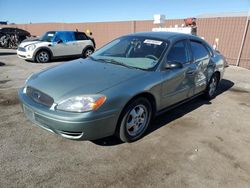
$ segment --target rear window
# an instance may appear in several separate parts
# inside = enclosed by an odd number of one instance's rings
[[[213,50],[214,49],[210,48],[212,47],[207,44],[205,44],[206,48],[209,52],[210,56],[213,56],[214,55]]]
[[[88,39],[84,33],[80,32],[75,32],[75,39],[78,40],[88,40]]]
[[[209,53],[205,46],[202,43],[194,41],[191,41],[191,47],[194,57],[194,58],[196,62],[199,61],[209,58]]]

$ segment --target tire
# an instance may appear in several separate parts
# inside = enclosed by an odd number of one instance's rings
[[[120,138],[121,141],[126,142],[131,142],[135,141],[139,139],[143,136],[149,125],[152,117],[152,106],[150,102],[145,98],[137,98],[128,104],[122,112],[118,122],[116,136]]]
[[[88,48],[84,50],[83,53],[83,58],[86,58],[94,52],[95,51],[91,48]]]
[[[36,62],[41,63],[45,63],[49,62],[51,57],[50,58],[50,53],[46,50],[41,50],[37,52],[35,58]]]
[[[207,87],[205,91],[204,96],[205,98],[211,100],[209,99],[213,99],[216,95],[217,90],[219,82],[219,78],[217,74],[213,74],[213,76],[211,77]]]

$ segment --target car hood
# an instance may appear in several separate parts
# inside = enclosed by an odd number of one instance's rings
[[[31,40],[33,41],[25,41],[20,44],[19,47],[23,47],[23,48],[27,47],[27,46],[32,44],[37,45],[41,46],[39,45],[45,45],[50,44],[50,42],[35,40]]]
[[[95,94],[110,88],[120,83],[134,78],[143,75],[147,72],[139,69],[134,69],[122,66],[90,60],[91,59],[80,59],[71,61],[58,66],[53,67],[32,75],[25,84],[39,90],[53,97],[55,102],[57,102],[66,98],[79,95],[90,94]]]

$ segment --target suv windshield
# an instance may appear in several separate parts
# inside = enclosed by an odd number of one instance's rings
[[[41,41],[52,42],[54,38],[55,34],[55,31],[50,31],[52,32],[47,32],[42,36],[40,38]]]
[[[154,67],[158,63],[163,52],[167,45],[166,42],[158,39],[154,39],[146,37],[130,36],[119,38],[106,45],[91,55],[92,58],[103,61],[103,62],[116,64],[123,65],[129,67],[142,69],[147,70]]]

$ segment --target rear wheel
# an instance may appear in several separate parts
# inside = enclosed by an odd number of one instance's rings
[[[39,51],[36,55],[35,60],[36,58],[36,62],[41,63],[46,63],[50,61],[50,53],[46,50],[43,50]]]
[[[141,138],[147,129],[150,123],[152,115],[152,107],[149,101],[145,98],[137,98],[131,102],[125,108],[122,113],[118,124],[119,128],[117,132],[117,136],[124,142],[132,142]]]
[[[216,95],[216,93],[219,81],[219,78],[217,74],[213,74],[213,75],[210,80],[206,89],[205,94],[204,93],[205,98],[210,99],[214,98]]]
[[[86,48],[88,49],[84,50],[83,54],[83,58],[85,58],[91,55],[94,51],[92,48]]]

